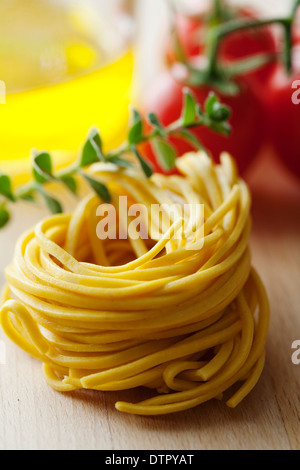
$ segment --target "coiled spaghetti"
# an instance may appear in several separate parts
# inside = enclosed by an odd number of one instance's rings
[[[222,155],[220,164],[215,164],[204,154],[190,153],[179,159],[177,165],[181,175],[168,176],[155,174],[148,180],[136,169],[120,170],[100,164],[93,167],[93,175],[99,175],[109,185],[118,217],[118,227],[131,219],[126,209],[133,203],[143,204],[152,223],[151,235],[148,239],[136,238],[129,229],[124,237],[101,239],[96,233],[98,198],[88,193],[72,214],[52,216],[41,222],[32,230],[22,236],[17,245],[13,262],[6,270],[7,285],[1,310],[1,326],[8,337],[29,354],[42,362],[45,379],[52,388],[64,392],[83,389],[111,391],[148,387],[150,397],[137,404],[117,402],[116,407],[119,411],[144,415],[166,414],[191,408],[213,398],[222,399],[237,382],[241,387],[225,400],[229,407],[235,407],[255,386],[263,370],[269,319],[269,306],[264,286],[252,266],[249,250],[250,216],[250,195],[247,185],[238,177],[234,163],[226,153]],[[167,214],[169,203],[203,205],[202,224],[193,222],[186,231],[182,230],[183,219],[175,214]],[[127,207],[118,207],[119,196],[127,196]],[[164,205],[163,214],[150,210],[155,204]],[[170,227],[164,226],[164,215],[171,219]]]

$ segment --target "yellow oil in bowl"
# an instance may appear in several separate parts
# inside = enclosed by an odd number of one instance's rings
[[[124,13],[119,10],[110,13],[110,19],[104,16],[102,10],[87,9],[85,3],[79,8],[77,3],[69,2],[66,6],[60,2],[47,0],[1,0],[0,11],[0,81],[5,84],[6,92],[5,104],[0,104],[0,171],[8,172],[19,181],[28,175],[31,148],[53,151],[57,166],[65,165],[76,155],[90,127],[95,126],[99,128],[104,144],[108,148],[119,145],[125,138],[128,120],[134,62],[129,42],[124,31]],[[123,21],[122,29],[118,20],[118,14]]]

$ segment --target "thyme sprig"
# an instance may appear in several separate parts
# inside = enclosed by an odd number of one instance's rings
[[[72,164],[60,171],[54,172],[51,154],[46,151],[32,150],[32,178],[29,183],[14,189],[10,175],[0,173],[0,228],[4,227],[10,219],[9,205],[24,200],[34,203],[41,197],[51,213],[55,214],[63,212],[63,204],[48,192],[47,183],[54,182],[64,185],[72,194],[77,195],[78,191],[77,177],[82,177],[103,202],[110,202],[111,196],[108,187],[100,180],[88,174],[87,170],[93,164],[98,162],[114,164],[122,170],[138,164],[147,178],[151,177],[153,169],[150,163],[141,153],[140,144],[148,142],[152,146],[155,156],[163,168],[170,170],[175,166],[175,162],[178,155],[175,148],[170,142],[170,137],[178,137],[187,141],[198,150],[204,148],[199,140],[190,130],[196,127],[204,126],[224,135],[229,135],[231,129],[228,120],[230,116],[230,111],[228,107],[221,103],[214,93],[210,93],[202,109],[190,90],[186,88],[183,93],[183,106],[180,118],[168,126],[163,126],[155,114],[150,113],[145,120],[139,111],[133,108],[131,124],[128,131],[127,141],[117,149],[105,153],[100,133],[95,127],[90,130],[80,152],[79,158]],[[136,162],[128,158],[129,154],[135,158]]]

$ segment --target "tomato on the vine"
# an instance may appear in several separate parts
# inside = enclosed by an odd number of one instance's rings
[[[262,119],[262,113],[259,101],[253,93],[247,83],[240,80],[240,92],[233,96],[222,95],[218,91],[214,90],[220,101],[229,107],[231,111],[229,122],[232,128],[231,134],[227,136],[217,133],[210,129],[202,127],[195,127],[192,131],[215,160],[219,162],[219,157],[222,152],[228,152],[235,158],[240,173],[244,173],[256,155],[261,145],[263,137]],[[170,71],[163,71],[154,81],[151,88],[147,90],[147,95],[144,104],[144,110],[147,114],[151,112],[155,113],[163,125],[167,126],[180,117],[182,108],[182,100],[184,84],[176,80]],[[193,93],[197,103],[203,106],[208,95],[212,88],[207,85],[189,87]],[[183,154],[194,149],[191,144],[182,139],[172,138],[171,142],[175,147],[179,155]],[[143,150],[145,155],[151,160],[157,171],[162,171],[151,148],[147,144]]]
[[[278,154],[288,168],[300,178],[300,31],[297,23],[296,12],[300,5],[300,0],[294,0],[291,11],[286,16],[263,19],[258,18],[252,11],[244,8],[236,10],[219,0],[214,0],[212,12],[203,14],[198,18],[179,17],[174,41],[168,50],[168,69],[155,80],[151,89],[147,91],[144,107],[145,113],[154,112],[165,126],[180,117],[182,102],[182,90],[186,84],[193,91],[198,104],[203,105],[210,90],[214,91],[223,103],[231,109],[231,117],[229,121],[232,127],[232,131],[229,137],[215,133],[210,129],[199,127],[192,130],[216,161],[222,152],[227,150],[236,160],[240,173],[244,174],[259,151],[267,136]],[[184,141],[172,140],[180,155],[192,149],[191,144]],[[186,78],[176,79],[172,72],[176,63],[185,67]],[[152,162],[156,158],[148,148],[147,153]],[[288,73],[291,63],[291,51],[293,45],[292,73]],[[228,85],[232,86],[239,85],[239,90],[228,89]],[[282,29],[281,33],[276,29],[274,34],[274,23]]]
[[[227,92],[222,84],[223,77],[218,75],[217,80],[222,79],[217,84],[215,79],[219,72],[217,68],[208,70],[208,74],[198,81],[186,82],[177,79],[173,73],[174,67],[178,62],[186,66],[186,70],[197,69],[200,63],[200,69],[206,69],[206,62],[210,66],[216,62],[224,68],[235,66],[246,59],[255,57],[259,55],[272,55],[276,53],[278,45],[271,26],[249,28],[233,31],[225,35],[219,43],[214,60],[209,63],[208,54],[211,46],[212,36],[215,32],[215,26],[229,24],[230,20],[251,21],[258,20],[257,16],[251,9],[243,8],[235,8],[222,2],[220,11],[216,6],[220,7],[220,2],[215,1],[210,11],[206,11],[196,17],[189,17],[178,13],[175,18],[175,35],[168,45],[166,53],[168,69],[159,75],[148,90],[144,102],[144,113],[154,112],[161,121],[163,125],[167,125],[180,117],[182,106],[182,92],[185,85],[189,86],[195,96],[197,103],[203,106],[210,91],[214,91],[222,102],[230,108],[231,114],[229,122],[232,128],[230,136],[221,135],[208,128],[200,127],[192,131],[217,162],[222,152],[226,151],[232,155],[236,161],[240,173],[244,174],[258,153],[264,140],[263,112],[260,99],[262,87],[272,74],[276,67],[276,63],[269,63],[248,69],[241,68],[236,72],[233,80],[239,87],[239,91],[235,93]],[[189,142],[173,138],[171,142],[176,148],[179,156],[193,149]],[[143,151],[152,162],[156,171],[163,171],[158,163],[150,146],[146,145]]]
[[[265,120],[268,124],[268,133],[271,144],[284,164],[296,177],[300,178],[300,44],[294,46],[293,51],[293,61],[291,74],[288,74],[282,65],[278,64],[275,72],[266,84],[266,93],[264,99],[264,105],[266,116]]]

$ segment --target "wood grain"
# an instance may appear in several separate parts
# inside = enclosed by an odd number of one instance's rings
[[[212,401],[192,410],[172,415],[159,417],[139,417],[118,413],[113,406],[117,399],[141,400],[145,392],[140,390],[117,393],[86,391],[63,394],[54,391],[46,385],[42,376],[41,364],[21,351],[0,333],[0,338],[6,345],[6,363],[0,366],[0,449],[13,450],[65,449],[70,450],[113,450],[117,449],[170,450],[222,449],[229,450],[269,449],[276,450],[300,449],[299,415],[300,411],[300,366],[291,363],[292,341],[300,339],[299,290],[300,266],[300,183],[293,181],[271,158],[265,157],[259,163],[248,179],[253,195],[253,229],[251,239],[253,263],[263,278],[269,295],[272,313],[267,348],[267,362],[259,383],[249,396],[235,409],[230,409],[222,402]],[[35,222],[41,215],[39,210],[25,216],[18,213],[7,231],[0,234],[1,258],[1,273],[7,262],[20,231]]]

